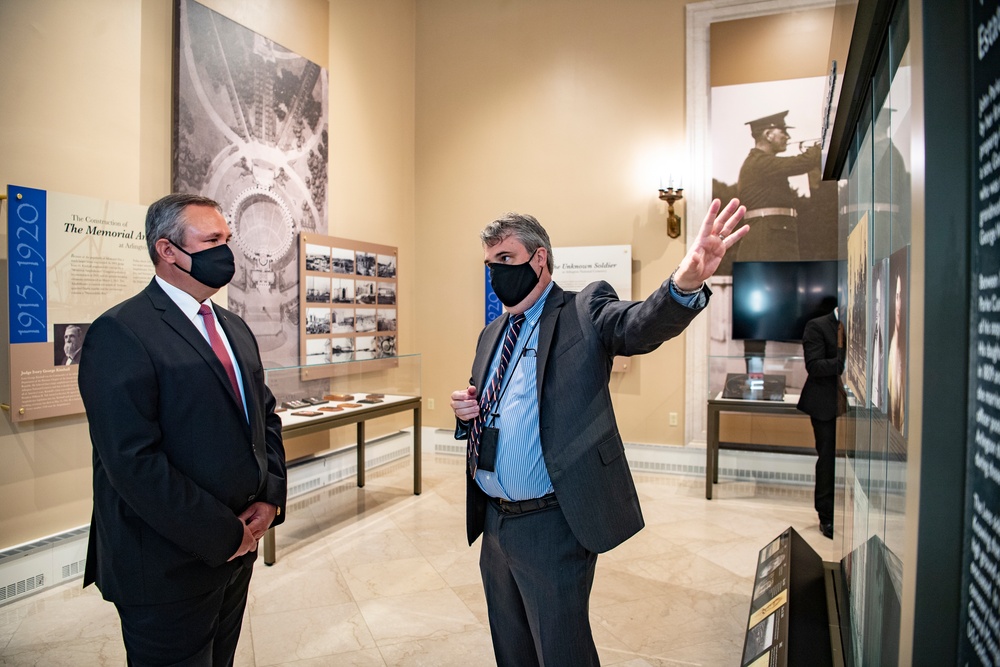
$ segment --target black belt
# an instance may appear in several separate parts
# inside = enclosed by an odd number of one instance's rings
[[[558,502],[554,493],[551,493],[539,498],[520,501],[509,501],[502,499],[490,497],[490,499],[499,510],[501,512],[507,514],[521,514],[536,511],[550,507],[558,506]]]

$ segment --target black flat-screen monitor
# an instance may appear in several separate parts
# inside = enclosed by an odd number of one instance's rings
[[[801,341],[806,321],[827,314],[833,310],[837,303],[838,261],[789,261],[733,262],[732,339],[740,340]]]

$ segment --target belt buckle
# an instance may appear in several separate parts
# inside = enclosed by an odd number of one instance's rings
[[[499,498],[495,498],[498,507],[501,512],[507,514],[521,514],[544,509],[554,504],[555,497],[553,493],[539,498],[523,500],[524,501],[510,501]]]
[[[507,514],[520,514],[522,511],[519,502],[511,501],[500,498],[497,498],[497,503],[501,512]]]

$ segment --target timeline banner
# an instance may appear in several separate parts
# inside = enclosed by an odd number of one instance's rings
[[[44,191],[28,188],[11,188],[9,199],[11,203],[8,224],[9,291],[10,317],[10,341],[15,344],[45,341],[47,310],[46,293],[46,257],[45,253],[46,233],[44,222],[46,218],[46,201]]]

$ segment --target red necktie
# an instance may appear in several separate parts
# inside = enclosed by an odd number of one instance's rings
[[[232,386],[235,394],[242,404],[242,397],[233,364],[228,352],[217,330],[212,309],[203,303],[199,309],[198,314],[202,316],[211,346],[217,356],[225,369]]]
[[[491,381],[480,397],[480,415],[473,420],[470,428],[467,454],[470,474],[474,479],[478,467],[479,443],[483,428],[490,411],[497,399],[505,371],[510,359],[518,337],[521,326],[527,317],[522,313],[510,316],[509,323],[501,350],[500,359]]]

